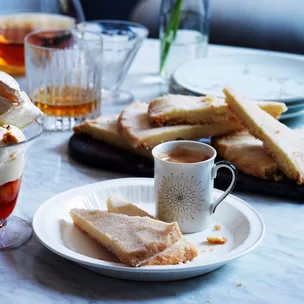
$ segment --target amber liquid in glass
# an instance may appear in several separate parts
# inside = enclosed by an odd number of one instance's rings
[[[0,221],[5,219],[9,217],[9,216],[13,211],[15,207],[19,193],[21,181],[21,178],[18,179],[4,184],[0,186]]]
[[[45,115],[57,117],[73,117],[84,116],[93,113],[97,109],[98,103],[95,94],[87,89],[76,87],[66,87],[62,88],[56,87],[48,87],[47,90],[42,89],[34,94],[34,98],[33,100],[36,106],[43,111]]]
[[[10,28],[9,33],[7,32],[6,34],[1,31],[0,36],[0,62],[1,70],[13,75],[24,75],[24,46],[23,41],[17,42],[10,41],[15,37],[22,36],[24,37],[29,31],[28,29]],[[0,27],[4,27],[1,23]]]
[[[0,69],[3,71],[12,75],[22,75],[25,73],[24,64],[24,37],[33,30],[50,28],[55,29],[65,29],[73,27],[75,23],[74,18],[53,14],[31,13],[25,13],[23,14],[13,14],[0,17]]]

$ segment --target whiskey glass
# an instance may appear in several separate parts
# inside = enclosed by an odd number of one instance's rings
[[[81,5],[80,0],[32,0],[30,1],[10,0],[8,1],[1,1],[0,20],[0,70],[14,76],[21,76],[25,74],[24,51],[24,37],[29,33],[35,30],[42,29],[66,29],[74,27],[74,25],[85,20],[84,14]]]
[[[16,205],[19,193],[23,173],[25,164],[28,154],[30,148],[35,141],[40,135],[42,131],[42,124],[35,122],[29,126],[22,130],[25,136],[26,140],[16,144],[4,146],[0,146],[0,251],[3,250],[16,247],[28,241],[32,235],[32,228],[30,224],[21,218],[14,216],[10,216]]]
[[[67,30],[39,30],[28,34],[25,38],[26,75],[27,83],[27,93],[36,106],[42,110],[45,114],[42,118],[43,128],[50,131],[63,131],[72,129],[74,125],[80,123],[87,118],[96,118],[100,113],[102,66],[102,35],[95,33],[89,33],[80,31],[74,28]]]

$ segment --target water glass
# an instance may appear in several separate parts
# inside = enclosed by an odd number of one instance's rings
[[[130,102],[134,99],[131,93],[118,90],[125,77],[134,58],[148,34],[148,30],[144,26],[134,23],[122,21],[110,20],[99,20],[95,21],[90,21],[79,24],[78,28],[87,32],[102,33],[104,43],[103,62],[103,76],[102,80],[103,94],[103,103],[109,103],[122,104]]]
[[[164,81],[164,82],[168,82],[175,69],[187,61],[207,56],[207,51],[209,32],[209,23],[210,19],[209,0],[189,0],[185,1],[181,0],[162,0],[161,8],[160,25],[161,54],[160,59],[160,74]]]
[[[25,41],[26,74],[27,78],[27,90],[28,94],[37,107],[44,111],[43,123],[44,130],[69,130],[75,125],[87,118],[96,118],[100,113],[102,66],[102,36],[99,34],[82,32],[76,29],[70,29],[68,30],[42,30],[33,32],[26,36]]]

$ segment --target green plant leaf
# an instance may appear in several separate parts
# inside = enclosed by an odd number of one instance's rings
[[[173,8],[171,14],[164,37],[161,42],[161,56],[160,69],[160,73],[162,73],[172,44],[175,41],[177,33],[179,27],[181,10],[183,0],[177,0],[175,3]]]

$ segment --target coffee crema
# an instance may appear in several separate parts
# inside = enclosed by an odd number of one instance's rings
[[[162,160],[169,161],[167,162],[182,163],[192,163],[201,162],[206,160],[210,158],[210,157],[201,151],[197,150],[184,148],[180,147],[177,147],[171,151],[167,152],[160,153],[157,157]]]

